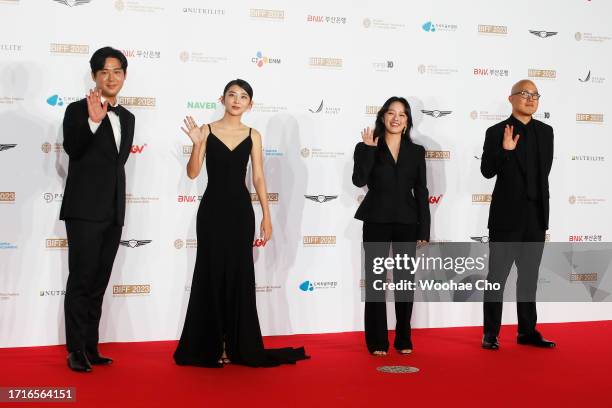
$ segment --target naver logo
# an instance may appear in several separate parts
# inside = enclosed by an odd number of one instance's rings
[[[190,109],[214,110],[218,109],[217,108],[217,103],[215,102],[203,101],[187,101],[187,108]]]

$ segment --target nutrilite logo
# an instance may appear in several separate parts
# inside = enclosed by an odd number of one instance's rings
[[[601,162],[605,161],[605,156],[595,155],[571,155],[571,160],[574,161],[584,161],[597,162]]]
[[[66,290],[62,289],[63,290],[40,290],[39,292],[39,296],[44,297],[63,296],[67,295],[66,294]]]
[[[222,16],[226,14],[226,10],[224,9],[204,8],[184,7],[183,9],[183,13],[190,14],[195,14],[209,16]]]

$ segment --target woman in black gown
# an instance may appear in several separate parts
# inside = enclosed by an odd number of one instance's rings
[[[258,131],[247,127],[241,121],[242,114],[251,108],[253,92],[251,86],[245,81],[238,79],[227,83],[221,98],[225,111],[224,118],[199,128],[191,117],[186,117],[184,131],[193,142],[193,149],[187,167],[187,174],[192,180],[198,176],[205,156],[208,182],[198,210],[197,225],[198,248],[187,312],[182,334],[173,358],[177,364],[210,367],[221,367],[228,362],[257,367],[266,367],[295,362],[307,358],[303,348],[264,349],[256,307],[255,283],[252,246],[255,230],[255,220],[251,197],[245,182],[247,166],[250,156],[252,165],[253,183],[259,198],[263,214],[260,232],[264,241],[270,240],[272,232],[263,169],[261,136]]]

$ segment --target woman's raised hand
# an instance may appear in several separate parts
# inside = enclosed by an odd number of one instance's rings
[[[181,127],[181,129],[192,141],[194,145],[198,145],[204,142],[204,135],[200,128],[191,116],[186,116],[184,120],[185,127]]]

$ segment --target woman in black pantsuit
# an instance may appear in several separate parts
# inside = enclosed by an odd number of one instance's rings
[[[406,254],[410,257],[416,256],[416,244],[422,245],[429,240],[430,226],[430,216],[426,180],[425,149],[411,141],[409,134],[412,124],[411,108],[406,99],[399,97],[390,97],[378,112],[374,130],[367,128],[362,131],[362,141],[356,145],[354,156],[353,182],[358,188],[367,185],[368,191],[354,217],[363,221],[363,240],[365,249],[366,265],[371,265],[372,257],[387,256],[392,244],[394,254]],[[389,345],[387,336],[386,305],[383,292],[372,289],[374,280],[384,280],[384,273],[378,276],[366,268],[365,280],[366,296],[364,321],[366,342],[369,352],[375,355],[386,355]],[[413,348],[411,337],[412,291],[395,291],[396,331],[394,347],[401,354],[410,354]],[[415,278],[410,273],[394,271],[394,281]]]

